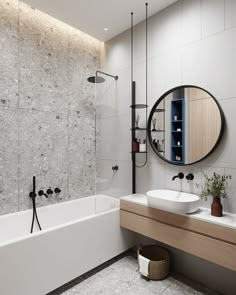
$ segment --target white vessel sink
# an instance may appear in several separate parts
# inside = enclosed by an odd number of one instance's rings
[[[200,198],[196,195],[188,193],[181,192],[169,190],[151,190],[146,193],[148,206],[151,207],[171,212],[184,214],[185,213],[190,213],[194,212],[198,210],[200,206]]]

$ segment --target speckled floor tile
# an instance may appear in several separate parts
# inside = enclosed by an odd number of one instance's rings
[[[207,294],[193,288],[177,280],[173,280],[175,279],[171,280],[171,284],[169,286],[162,294],[163,295],[200,295]]]
[[[216,292],[212,290],[211,290],[205,286],[201,285],[200,283],[194,282],[191,280],[187,278],[177,274],[173,275],[175,276],[170,277],[170,281],[171,283],[169,287],[161,294],[164,295],[191,295],[218,295],[220,294]]]
[[[18,107],[18,0],[6,1],[8,0],[1,0],[0,3],[0,51],[1,55],[0,62],[0,106],[14,107]]]
[[[87,279],[86,277],[76,285],[69,289],[63,292],[62,290],[58,293],[50,293],[56,295],[62,294],[65,295],[93,295],[97,294],[108,295],[114,294],[123,295],[163,295],[197,295],[212,294],[214,293],[203,292],[191,285],[189,280],[186,284],[178,278],[174,277],[169,277],[162,281],[147,281],[145,278],[141,277],[137,269],[137,260],[132,256],[128,255],[91,276],[91,274]],[[82,275],[81,279],[83,279]]]

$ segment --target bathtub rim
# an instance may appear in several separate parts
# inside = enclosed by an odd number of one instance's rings
[[[42,231],[33,232],[33,234],[29,233],[20,237],[12,239],[10,239],[5,242],[0,243],[0,249],[2,248],[10,245],[16,243],[26,240],[30,238],[36,237],[45,234],[43,233],[48,233],[58,229],[68,227],[66,226],[74,225],[74,224],[95,218],[98,216],[107,215],[105,214],[113,213],[120,210],[120,204],[119,207],[114,208],[97,213],[81,218],[76,219],[72,221],[71,221],[42,230]],[[96,194],[96,195],[70,200],[64,202],[53,204],[51,204],[47,206],[37,207],[40,208],[56,206],[59,206],[69,202],[74,202],[85,199],[89,198],[93,198],[99,196],[101,196],[117,200],[119,202],[120,198],[111,197],[107,195],[100,194]],[[0,218],[4,216],[14,215],[21,214],[28,211],[32,211],[32,209],[29,209],[21,211],[12,213],[0,216]]]

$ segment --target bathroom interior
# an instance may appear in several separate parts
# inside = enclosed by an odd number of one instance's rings
[[[236,0],[228,0],[95,0],[0,0],[0,262],[0,295],[92,295],[101,294],[190,295],[213,294],[236,295],[236,137],[235,129],[236,89]]]

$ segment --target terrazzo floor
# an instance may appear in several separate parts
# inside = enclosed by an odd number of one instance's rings
[[[56,290],[47,295],[111,295],[115,294],[124,295],[200,295],[206,294],[211,295],[219,294],[191,281],[179,276],[171,276],[162,281],[148,281],[144,278],[141,277],[137,269],[137,261],[132,255],[128,255],[123,257],[117,261],[108,263],[84,275]]]

